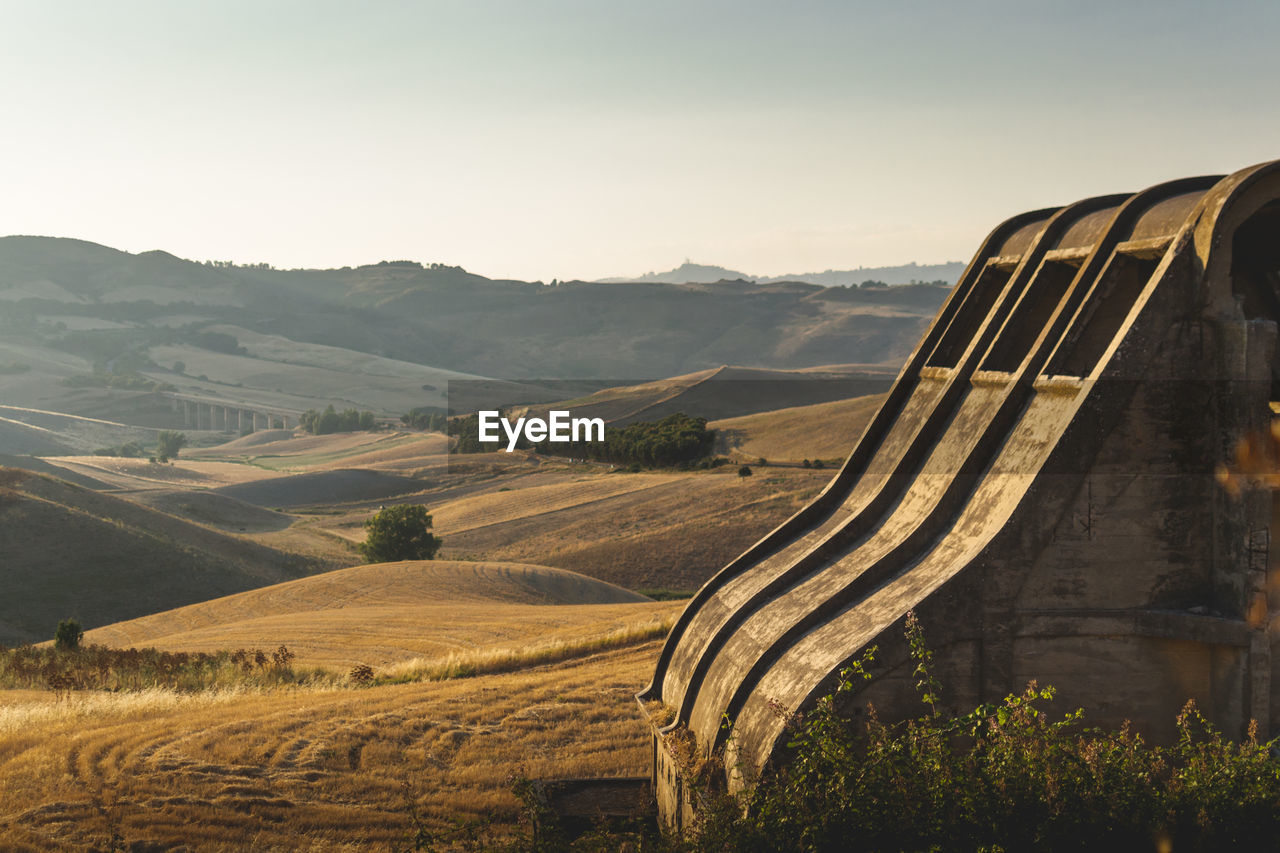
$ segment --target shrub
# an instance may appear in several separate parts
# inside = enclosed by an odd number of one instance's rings
[[[180,451],[187,443],[187,436],[182,432],[163,430],[157,434],[157,455],[160,461],[165,462],[178,456]]]
[[[56,649],[64,651],[74,651],[79,649],[84,633],[79,621],[71,618],[60,622],[56,631],[54,641]]]
[[[431,560],[442,544],[442,540],[429,532],[432,520],[425,507],[420,505],[394,505],[383,509],[366,521],[367,540],[359,546],[363,557],[371,562],[387,562],[403,560]]]
[[[739,467],[737,473],[738,477],[742,478],[749,477],[753,475],[752,469],[747,465],[743,465]]]
[[[858,720],[842,714],[874,664],[874,648],[842,673],[837,689],[804,715],[788,714],[790,760],[742,798],[710,803],[703,825],[688,842],[693,849],[808,850],[1017,850],[1156,849],[1162,839],[1176,850],[1275,849],[1280,823],[1280,761],[1271,754],[1276,742],[1259,743],[1254,728],[1242,744],[1225,739],[1189,701],[1177,719],[1179,741],[1171,748],[1152,747],[1126,725],[1112,732],[1084,727],[1082,709],[1055,719],[1042,707],[1054,697],[1054,689],[1030,683],[1024,691],[964,713],[946,714],[939,707],[941,687],[931,674],[932,657],[914,615],[908,615],[907,630],[917,688],[927,711],[918,718],[890,724],[880,720],[871,705]]]

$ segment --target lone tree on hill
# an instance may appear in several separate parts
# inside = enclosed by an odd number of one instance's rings
[[[177,457],[182,447],[186,446],[187,436],[182,432],[163,430],[157,434],[157,456],[160,461],[164,462]]]
[[[365,523],[368,538],[359,546],[362,556],[371,562],[388,562],[404,560],[431,560],[442,544],[442,539],[429,533],[433,521],[423,505],[394,505],[382,509]]]
[[[75,651],[80,647],[84,632],[79,622],[74,619],[68,619],[60,622],[55,635],[55,648],[60,650]]]

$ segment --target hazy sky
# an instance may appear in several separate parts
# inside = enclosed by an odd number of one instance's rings
[[[162,248],[186,258],[340,267],[393,258],[459,264],[484,275],[547,280],[639,274],[693,259],[762,275],[968,258],[983,235],[1002,219],[1024,210],[1193,174],[1224,172],[1280,156],[1280,2],[1091,2],[790,2],[464,0],[460,2],[325,2],[321,0],[0,2],[0,233],[77,237],[132,251]]]

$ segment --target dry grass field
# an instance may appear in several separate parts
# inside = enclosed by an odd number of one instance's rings
[[[41,408],[10,405],[9,401],[18,398],[7,396],[7,382],[0,381],[0,398],[6,401],[0,408],[0,452],[13,454],[50,455],[84,453],[103,446],[116,445],[131,441],[149,442],[154,440],[155,431],[141,426],[133,426],[97,416],[89,417]],[[95,389],[68,389],[58,384],[62,392],[70,396],[73,391],[85,392],[76,396],[93,399],[99,397]],[[81,403],[90,404],[87,398]],[[1,380],[14,377],[0,377]]]
[[[631,588],[695,590],[721,567],[800,508],[826,484],[833,472],[759,467],[751,478],[739,478],[731,467],[711,471],[652,474],[603,474],[542,488],[489,493],[461,499],[460,504],[428,502],[445,543],[442,554],[477,559],[532,562],[564,568]],[[478,526],[471,524],[468,509],[493,521]],[[532,507],[528,506],[526,492],[533,492]],[[607,481],[621,481],[617,492]]]
[[[353,483],[343,501],[319,501],[316,478],[353,476],[348,471],[323,471],[219,490],[219,494],[231,495],[269,507],[298,507],[293,511],[300,520],[287,530],[255,535],[255,540],[285,549],[291,539],[315,545],[321,536],[351,545],[364,540],[364,522],[385,502],[425,504],[432,514],[434,532],[444,538],[443,559],[532,563],[567,569],[634,589],[694,590],[719,568],[797,510],[824,486],[834,472],[781,468],[757,468],[752,478],[738,478],[734,467],[696,472],[613,473],[608,467],[495,452],[451,458],[447,469],[420,478],[421,491],[383,497],[373,492],[362,499]],[[317,504],[305,510],[293,500]]]
[[[130,490],[164,488],[186,488],[195,489],[214,488],[281,476],[280,472],[266,470],[249,465],[219,461],[199,461],[184,457],[173,460],[171,464],[152,463],[145,458],[133,458],[98,456],[57,456],[45,458],[47,462],[72,472],[88,476],[119,490]]]
[[[753,461],[762,457],[773,462],[798,462],[804,459],[819,459],[829,462],[846,458],[869,422],[882,405],[887,393],[866,396],[713,421],[707,426],[718,431],[716,451],[746,461]]]
[[[380,470],[405,471],[426,466],[440,466],[446,461],[447,439],[441,434],[366,432],[344,433],[319,436],[299,435],[283,430],[272,430],[248,435],[219,446],[188,451],[185,455],[193,459],[234,461],[261,468],[297,473],[335,468],[366,468]]]
[[[446,831],[459,820],[482,819],[499,832],[516,820],[518,804],[509,787],[514,775],[538,778],[646,775],[650,759],[647,734],[632,696],[647,682],[659,646],[654,643],[503,675],[357,689],[231,695],[99,694],[62,701],[24,691],[0,700],[0,847],[17,851],[106,849],[113,834],[125,844],[185,845],[195,851],[333,851],[405,849],[411,831],[410,803],[432,831]]]
[[[378,667],[415,658],[433,659],[495,647],[516,647],[598,637],[666,615],[673,605],[655,603],[619,587],[559,569],[519,564],[421,561],[370,565],[339,570],[182,607],[88,631],[85,641],[116,647],[151,646],[170,651],[208,651],[284,644],[297,654],[298,665],[326,667],[344,673],[357,663]]]
[[[326,559],[283,550],[40,474],[12,469],[0,469],[0,638],[0,643],[49,639],[59,620],[74,616],[91,627],[265,585],[336,567]]]
[[[512,779],[647,774],[649,743],[632,695],[649,680],[660,636],[683,603],[648,601],[629,589],[692,589],[803,505],[835,472],[756,466],[752,477],[739,478],[733,465],[709,471],[614,473],[604,466],[506,453],[445,457],[441,435],[378,432],[312,437],[268,430],[213,448],[190,448],[171,466],[104,457],[61,457],[48,462],[117,490],[108,496],[26,473],[8,475],[0,495],[0,514],[24,519],[25,560],[17,594],[25,602],[45,600],[21,584],[83,585],[96,596],[138,606],[133,618],[89,630],[86,642],[188,651],[289,646],[297,666],[331,671],[327,686],[215,691],[186,695],[158,690],[129,694],[0,691],[0,850],[136,849],[247,850],[392,850],[408,846],[414,812],[435,833],[475,818],[508,832],[519,814]],[[231,563],[267,554],[314,568],[359,562],[349,545],[364,538],[363,521],[391,500],[427,504],[445,546],[438,561],[350,566],[290,580],[262,569],[238,589],[217,589],[212,552]],[[737,442],[736,453],[782,460],[844,455],[878,402],[866,398],[719,421]],[[352,687],[345,674],[358,663],[375,668],[376,686]],[[91,552],[123,554],[86,573]],[[131,566],[164,566],[169,573],[139,579]],[[64,541],[33,558],[56,527]],[[46,608],[45,622],[74,614]],[[167,583],[191,595],[173,601]],[[74,579],[50,566],[78,567]],[[136,583],[159,585],[140,597]]]
[[[893,371],[881,365],[830,365],[825,367],[796,370],[775,370],[726,366],[639,384],[608,388],[590,395],[554,404],[529,407],[534,413],[541,414],[551,408],[572,410],[575,416],[603,418],[607,423],[620,425],[642,420],[653,421],[677,412],[714,419],[727,418],[880,391],[888,386],[893,378]]]

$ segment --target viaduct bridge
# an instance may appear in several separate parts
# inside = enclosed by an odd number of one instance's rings
[[[301,412],[295,409],[263,406],[204,396],[176,393],[166,393],[173,411],[182,413],[186,427],[195,430],[219,431],[238,434],[273,428],[290,428],[298,424]]]

